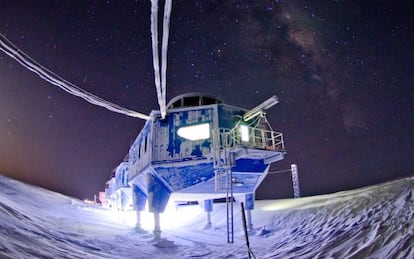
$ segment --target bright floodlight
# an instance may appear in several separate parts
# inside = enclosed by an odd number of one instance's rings
[[[249,141],[249,131],[247,126],[245,125],[240,125],[241,139],[242,141],[247,142]]]
[[[178,129],[177,133],[180,137],[193,141],[197,140],[201,140],[210,138],[210,127],[209,123],[205,123],[201,124],[182,127]]]

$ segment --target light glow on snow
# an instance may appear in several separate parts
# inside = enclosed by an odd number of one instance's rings
[[[289,209],[297,208],[311,201],[307,198],[300,198],[298,199],[283,199],[275,201],[269,203],[265,202],[261,210],[266,211],[277,211]]]
[[[203,213],[202,208],[198,205],[177,205],[173,202],[169,202],[165,210],[161,215],[161,227],[168,229],[179,229],[191,220]]]
[[[177,134],[181,137],[192,141],[199,140],[207,139],[210,138],[210,124],[208,123],[204,123],[200,124],[182,127],[177,130]]]
[[[199,214],[203,212],[202,208],[198,205],[178,205],[172,201],[168,203],[168,204],[164,212],[160,214],[160,220],[161,228],[170,230],[179,229],[195,217],[199,216]],[[119,224],[130,227],[135,227],[137,222],[136,211],[119,211],[111,208],[110,213],[110,218]],[[141,228],[147,231],[152,231],[154,226],[154,214],[148,211],[148,204],[146,204],[145,209],[140,212]]]
[[[225,203],[215,203],[211,216],[212,227],[206,227],[206,215],[201,207],[196,205],[175,206],[173,201],[161,215],[161,238],[167,241],[154,243],[153,226],[153,214],[146,211],[141,213],[142,225],[143,230],[135,230],[135,211],[120,212],[106,209],[94,204],[87,204],[82,201],[54,193],[0,176],[0,258],[138,258],[246,258],[245,239],[238,201],[234,205],[234,231],[235,244],[226,244],[226,212],[227,208]],[[250,247],[257,258],[414,258],[412,244],[414,229],[413,221],[414,217],[414,177],[371,187],[325,195],[295,199],[256,201],[255,208],[252,212],[253,229],[250,233]]]

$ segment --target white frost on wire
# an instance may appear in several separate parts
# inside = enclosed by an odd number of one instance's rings
[[[158,1],[156,0],[152,0],[151,3],[151,32],[152,40],[153,60],[153,64],[155,80],[155,84],[157,93],[157,97],[158,103],[160,107],[160,111],[162,112],[162,93],[160,83],[159,59],[158,46]]]
[[[165,1],[164,14],[163,30],[162,47],[162,64],[161,75],[161,79],[163,94],[163,109],[161,112],[163,118],[165,117],[166,111],[166,82],[167,60],[167,54],[168,46],[169,32],[170,20],[172,4],[172,0],[167,0]]]
[[[153,61],[154,72],[155,82],[157,93],[158,105],[159,103],[162,118],[165,118],[166,114],[166,81],[167,59],[168,42],[171,11],[172,4],[172,0],[166,0],[164,8],[163,31],[162,39],[161,56],[161,76],[160,71],[158,43],[158,0],[151,0],[151,31],[152,39]]]
[[[74,84],[62,78],[37,62],[25,53],[17,48],[12,42],[7,39],[4,35],[0,34],[0,50],[7,54],[29,70],[35,73],[40,77],[50,83],[73,95],[77,96],[87,101],[92,104],[103,107],[111,111],[123,114],[132,117],[139,118],[147,120],[150,119],[150,116],[131,110],[122,107],[105,100],[99,97],[80,88]]]

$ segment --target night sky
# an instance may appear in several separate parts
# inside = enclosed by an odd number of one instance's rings
[[[413,5],[408,1],[173,1],[168,57],[167,100],[186,92],[205,92],[216,96],[229,104],[250,109],[276,93],[281,103],[267,111],[267,116],[274,130],[284,133],[288,153],[283,161],[272,166],[272,171],[288,169],[293,162],[298,164],[303,195],[321,194],[373,184],[414,174],[414,54]],[[0,57],[0,172],[7,176],[79,198],[91,197],[103,188],[112,171],[122,160],[145,121],[110,112],[73,96],[46,82],[1,52]],[[158,107],[153,73],[150,26],[150,1],[4,1],[0,2],[0,32],[31,57],[63,78],[96,95],[127,108],[147,114]],[[279,198],[292,196],[289,174],[268,176],[257,192],[257,198]]]

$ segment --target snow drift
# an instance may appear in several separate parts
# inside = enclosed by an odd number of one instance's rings
[[[203,229],[205,222],[205,215],[197,205],[169,209],[161,218],[163,237],[170,241],[168,246],[161,247],[153,245],[151,231],[152,227],[151,223],[144,226],[149,232],[134,230],[133,212],[125,213],[112,211],[36,187],[31,186],[0,176],[0,257],[5,258],[178,258],[247,258],[247,250],[245,246],[239,204],[235,203],[235,244],[226,244],[226,235],[225,204],[215,204],[212,216],[213,228]],[[256,258],[414,258],[414,177],[375,186],[325,195],[295,199],[256,201],[256,208],[252,213],[255,230],[250,233],[250,244]]]

